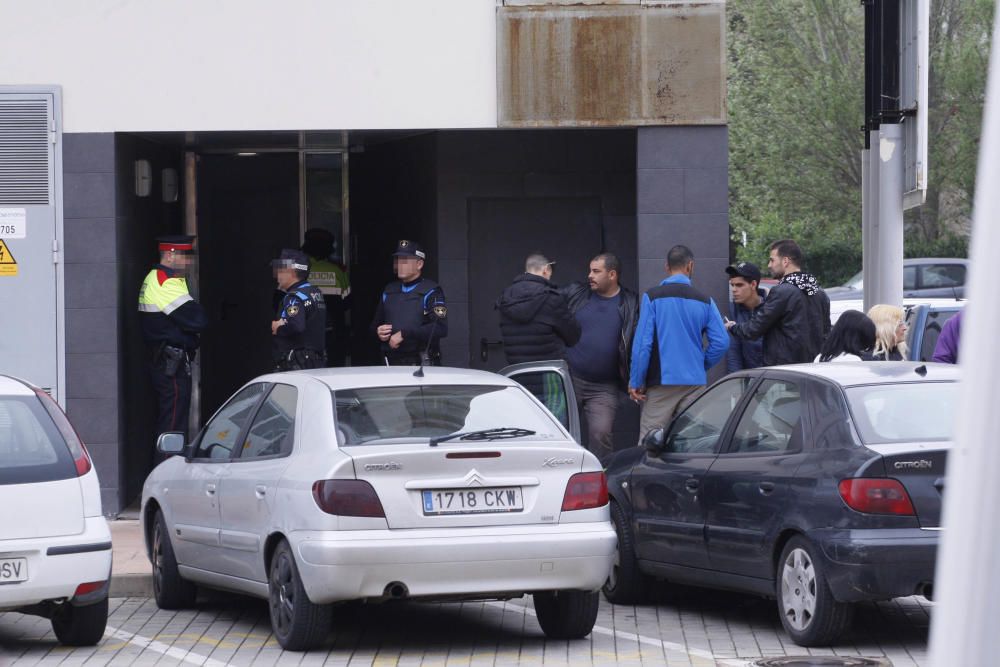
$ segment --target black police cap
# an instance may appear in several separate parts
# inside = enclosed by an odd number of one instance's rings
[[[195,236],[191,235],[168,235],[155,238],[158,244],[159,251],[164,252],[192,252]]]
[[[425,259],[426,255],[420,245],[415,242],[407,240],[400,240],[397,244],[396,250],[393,254],[394,257],[415,257],[421,259]]]
[[[308,257],[304,252],[294,249],[283,249],[280,254],[279,258],[272,261],[272,268],[291,268],[302,271],[309,271],[309,261]]]

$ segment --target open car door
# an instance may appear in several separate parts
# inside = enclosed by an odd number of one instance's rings
[[[499,373],[516,381],[535,396],[571,434],[577,443],[581,443],[580,422],[579,413],[568,365],[563,359],[550,361],[527,362],[511,365],[501,369]]]

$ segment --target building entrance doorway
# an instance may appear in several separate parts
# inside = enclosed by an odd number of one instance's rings
[[[199,294],[210,318],[210,326],[202,336],[199,423],[203,423],[239,385],[273,368],[270,325],[279,298],[269,263],[284,248],[300,248],[305,230],[320,227],[330,232],[334,241],[329,260],[342,261],[347,224],[344,203],[346,173],[341,152],[281,152],[200,154],[197,171],[197,223],[199,242]],[[331,356],[340,366],[347,361],[344,354]]]

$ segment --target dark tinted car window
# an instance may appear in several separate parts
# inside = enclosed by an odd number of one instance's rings
[[[936,344],[945,323],[959,311],[956,310],[929,310],[920,347],[920,355],[919,360],[924,361],[929,361],[932,359]]]
[[[752,379],[746,376],[724,381],[710,389],[673,421],[667,435],[665,452],[678,454],[691,453],[703,454],[717,452],[720,446],[720,436],[732,412],[739,402]]]
[[[5,396],[0,398],[0,484],[19,484],[60,480],[77,476],[76,469],[68,448],[51,418],[36,397]]]
[[[915,266],[905,266],[903,278],[904,281],[903,290],[912,290],[917,288],[917,279],[916,281],[917,271]]]
[[[286,455],[291,452],[293,442],[293,430],[297,401],[297,389],[291,385],[276,384],[257,412],[255,419],[242,446],[239,460]]]
[[[922,266],[921,285],[924,288],[955,287],[963,286],[965,284],[966,272],[966,266],[959,264],[934,264]]]
[[[802,436],[801,418],[802,414],[802,403],[798,385],[792,382],[781,380],[765,380],[755,390],[734,432],[731,453],[778,453],[801,448]]]
[[[212,419],[206,426],[193,455],[194,458],[213,459],[228,459],[232,456],[238,437],[253,413],[258,401],[268,386],[262,383],[256,383],[246,387],[234,396]]]

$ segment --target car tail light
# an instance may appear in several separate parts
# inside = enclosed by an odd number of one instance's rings
[[[575,473],[568,481],[562,505],[562,511],[567,511],[596,508],[606,505],[608,501],[607,479],[604,472]]]
[[[49,394],[42,390],[36,388],[35,392],[66,443],[72,455],[77,473],[81,477],[88,473],[92,467],[91,460],[85,446],[74,428],[62,410]]]
[[[839,492],[845,503],[854,510],[865,513],[881,514],[908,515],[912,517],[915,513],[910,499],[903,485],[897,480],[889,478],[853,478],[842,480],[839,485]]]
[[[75,589],[74,597],[79,597],[93,592],[98,590],[104,586],[106,582],[104,581],[99,581],[95,582],[82,583]]]
[[[329,514],[343,516],[370,517],[385,517],[384,511],[379,498],[373,487],[368,482],[361,480],[321,480],[314,482],[312,489],[315,501],[319,508]]]

